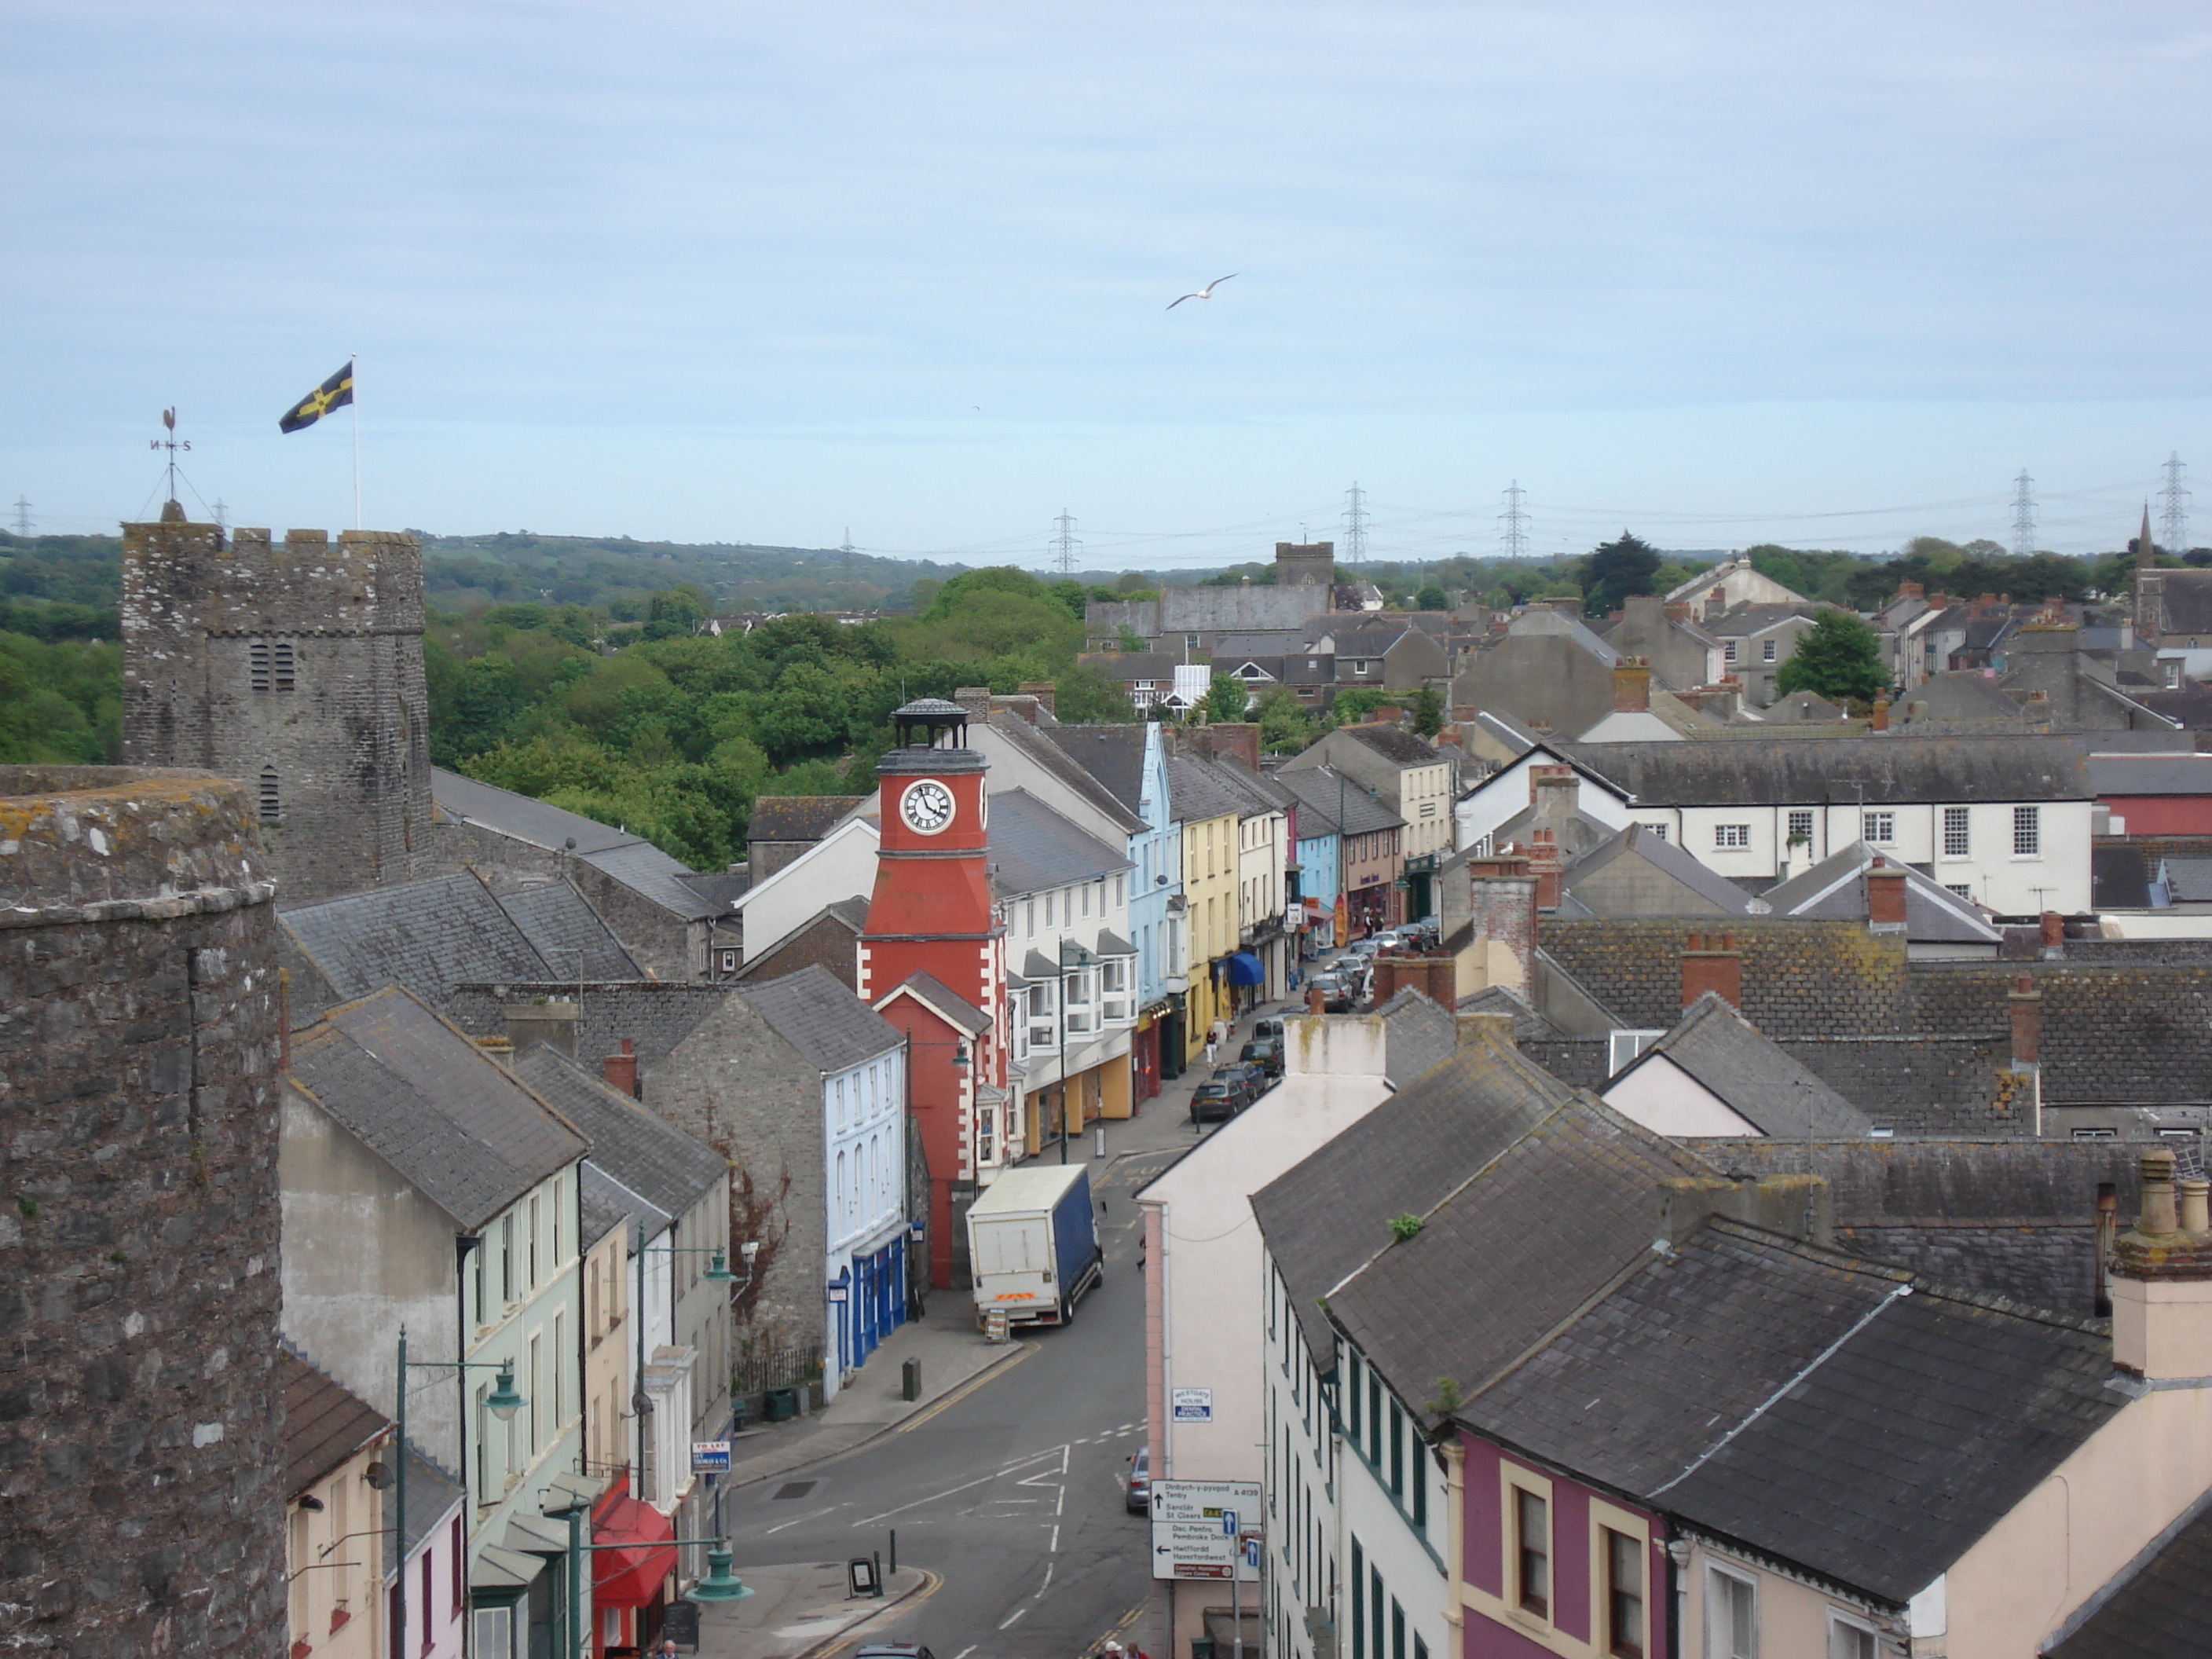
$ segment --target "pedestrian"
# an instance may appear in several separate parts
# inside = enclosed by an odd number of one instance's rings
[[[1209,1028],[1204,1045],[1206,1062],[1210,1068],[1215,1064],[1218,1047],[1217,1026]]]
[[[678,1649],[676,1640],[672,1635],[664,1636],[661,1644],[655,1654],[655,1659],[678,1659]]]

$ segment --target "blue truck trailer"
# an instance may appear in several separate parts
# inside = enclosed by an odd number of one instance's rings
[[[1071,1322],[1078,1299],[1103,1278],[1103,1259],[1086,1169],[1083,1164],[1042,1164],[1006,1170],[976,1199],[967,1217],[979,1323],[995,1312],[1003,1314],[1008,1324],[1065,1324]]]

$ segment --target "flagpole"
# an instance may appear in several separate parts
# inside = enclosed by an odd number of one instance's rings
[[[352,427],[355,523],[356,531],[362,529],[360,462],[360,433],[357,381],[350,402],[354,410]],[[357,372],[357,354],[349,354],[349,379],[353,380]]]

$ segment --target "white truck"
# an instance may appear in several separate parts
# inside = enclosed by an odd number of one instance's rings
[[[967,1220],[978,1323],[987,1323],[993,1312],[1003,1315],[1007,1324],[1067,1324],[1080,1296],[1103,1279],[1103,1258],[1085,1164],[1029,1165],[1006,1170],[983,1192],[969,1211]]]

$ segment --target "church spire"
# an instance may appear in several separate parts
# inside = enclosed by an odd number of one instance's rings
[[[2136,549],[2136,566],[2139,570],[2153,568],[2155,565],[2155,549],[2152,538],[2147,500],[2142,513],[2141,529]]]

